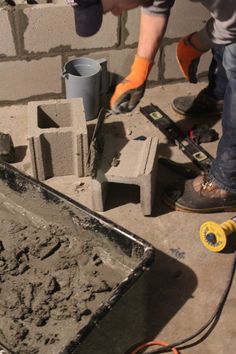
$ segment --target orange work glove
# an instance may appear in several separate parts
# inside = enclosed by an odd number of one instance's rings
[[[117,114],[133,110],[143,96],[145,90],[145,86],[148,75],[152,66],[152,61],[148,59],[136,55],[130,73],[121,83],[117,85],[114,93],[111,99],[110,103],[110,107],[113,113]]]
[[[194,33],[193,33],[185,37],[177,43],[177,48],[176,55],[177,61],[184,76],[189,82],[193,83],[197,83],[197,70],[201,55],[205,53],[207,51],[200,50],[193,46],[191,42],[191,38]]]

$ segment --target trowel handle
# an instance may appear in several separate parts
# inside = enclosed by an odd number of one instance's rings
[[[106,94],[108,92],[109,84],[109,80],[107,66],[107,60],[104,58],[102,58],[97,60],[101,67],[101,81],[100,94]]]

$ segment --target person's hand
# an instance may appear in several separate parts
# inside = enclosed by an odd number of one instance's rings
[[[198,38],[198,34],[196,32],[185,37],[178,42],[177,47],[176,55],[177,61],[184,76],[189,82],[193,83],[197,83],[197,71],[200,58],[208,49],[201,47],[201,45]]]
[[[110,103],[110,107],[113,113],[117,114],[127,112],[133,110],[143,96],[145,90],[145,86],[148,75],[152,66],[152,61],[146,58],[143,58],[136,55],[133,65],[132,65],[130,74],[125,78],[123,80],[120,84],[117,85],[114,93],[111,99]]]

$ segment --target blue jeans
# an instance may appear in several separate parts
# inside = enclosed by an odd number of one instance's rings
[[[222,123],[223,133],[218,145],[216,158],[213,163],[210,172],[210,176],[224,189],[229,192],[236,193],[236,43],[225,46],[216,46],[213,50],[213,59],[209,71],[209,84],[207,89],[208,93],[218,99],[224,99],[224,105],[222,119]]]

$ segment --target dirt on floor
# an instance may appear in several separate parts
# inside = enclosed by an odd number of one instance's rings
[[[45,354],[59,353],[76,335],[101,305],[108,300],[112,292],[123,278],[125,273],[123,269],[116,269],[103,260],[104,249],[105,245],[94,240],[94,236],[82,228],[73,229],[62,223],[48,222],[40,217],[40,210],[37,215],[30,212],[35,208],[36,201],[34,195],[27,197],[27,209],[23,203],[13,201],[3,183],[0,187],[0,307],[0,342],[12,352],[20,354]],[[45,208],[44,204],[40,204],[41,208]]]

